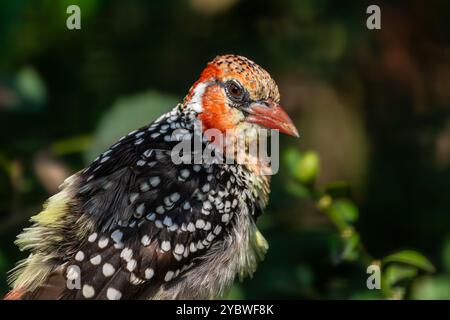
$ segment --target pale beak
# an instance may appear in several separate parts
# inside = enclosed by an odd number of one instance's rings
[[[250,106],[245,110],[248,114],[245,121],[252,123],[257,124],[266,128],[279,130],[282,133],[297,137],[299,137],[299,134],[294,124],[290,118],[280,105],[272,100],[268,99],[263,103],[255,102],[250,104]]]

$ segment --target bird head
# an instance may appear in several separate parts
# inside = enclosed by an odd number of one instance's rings
[[[254,127],[278,130],[282,133],[298,137],[298,132],[290,118],[279,104],[280,96],[277,85],[268,72],[252,61],[244,57],[235,55],[220,55],[210,62],[202,72],[199,79],[194,83],[184,101],[185,106],[192,109],[197,113],[204,129],[214,128],[224,132],[228,130],[239,129],[247,130]]]

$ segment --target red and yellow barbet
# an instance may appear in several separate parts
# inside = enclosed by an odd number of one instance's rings
[[[269,190],[269,176],[259,174],[259,168],[242,164],[175,164],[171,158],[171,150],[179,141],[172,136],[173,130],[182,130],[184,138],[193,136],[195,126],[200,125],[203,130],[214,128],[224,132],[231,129],[271,128],[295,136],[299,136],[291,120],[278,104],[280,98],[277,86],[268,73],[249,59],[234,55],[217,56],[203,71],[182,103],[150,124],[128,134],[95,159],[91,165],[67,179],[60,192],[49,199],[42,212],[32,218],[32,225],[18,236],[17,245],[31,254],[18,264],[11,274],[12,290],[6,298],[13,299],[202,299],[218,297],[228,289],[237,275],[241,278],[254,272],[267,249],[267,244],[254,222],[267,203]],[[202,143],[206,145],[213,143],[206,138]],[[76,287],[67,284],[78,282]]]

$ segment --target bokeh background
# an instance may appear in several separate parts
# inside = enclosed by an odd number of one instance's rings
[[[149,122],[181,100],[206,63],[218,54],[233,53],[247,56],[267,69],[279,84],[283,104],[300,129],[301,139],[282,137],[281,170],[274,178],[270,206],[258,223],[272,248],[252,279],[235,285],[228,297],[240,299],[255,298],[348,299],[376,298],[413,299],[450,299],[450,1],[372,1],[381,7],[382,30],[367,30],[366,25],[368,3],[363,1],[303,0],[266,1],[252,0],[107,1],[97,0],[22,0],[2,1],[0,5],[0,296],[8,291],[6,273],[18,259],[25,257],[13,244],[15,237],[66,177],[82,168],[124,133]],[[382,290],[368,290],[366,267],[372,263],[382,267]],[[81,30],[68,30],[66,7],[77,3],[81,9]]]

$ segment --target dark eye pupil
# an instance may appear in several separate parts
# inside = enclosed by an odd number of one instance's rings
[[[241,89],[236,85],[237,84],[232,83],[229,88],[229,91],[232,95],[236,97],[240,97],[242,93]]]

